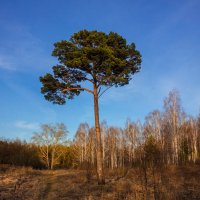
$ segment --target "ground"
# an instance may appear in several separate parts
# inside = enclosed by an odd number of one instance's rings
[[[55,170],[51,171],[45,170],[34,170],[30,168],[25,168],[2,166],[0,168],[0,200],[77,200],[101,200],[109,200],[114,199],[118,200],[123,199],[132,200],[130,199],[138,200],[147,199],[149,200],[154,199],[158,199],[162,200],[167,199],[175,199],[179,200],[186,199],[195,200],[200,199],[200,166],[178,167],[172,166],[161,170],[157,169],[154,173],[154,177],[151,170],[147,170],[147,177],[144,176],[144,171],[139,168],[124,170],[123,169],[106,171],[106,184],[102,186],[98,186],[95,176],[94,171],[88,170]]]

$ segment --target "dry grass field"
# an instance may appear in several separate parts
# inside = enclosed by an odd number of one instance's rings
[[[122,169],[106,171],[106,184],[102,186],[98,185],[93,171],[75,170],[56,170],[52,171],[44,170],[34,170],[30,168],[22,168],[10,167],[3,165],[0,172],[0,200],[77,200],[109,200],[114,199],[119,200],[124,199],[129,200],[156,199],[165,200],[163,199],[175,200],[173,199],[182,200],[182,199],[189,200],[195,200],[200,199],[200,166],[186,167],[176,167],[172,166],[161,170],[157,170],[153,175],[151,170],[148,170],[145,178],[143,171],[139,169],[122,170]]]

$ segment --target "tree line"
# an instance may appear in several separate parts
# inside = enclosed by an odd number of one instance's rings
[[[100,124],[102,145],[103,164],[104,168],[124,168],[138,166],[159,165],[184,165],[188,163],[198,163],[200,158],[200,115],[196,118],[186,114],[182,108],[179,94],[176,90],[172,90],[164,100],[164,107],[163,111],[157,110],[150,112],[146,117],[143,124],[140,121],[134,122],[129,119],[126,121],[124,129],[116,126],[108,126],[105,120]],[[80,124],[72,141],[67,140],[67,129],[65,125],[61,123],[56,125],[48,124],[41,125],[41,132],[33,134],[31,142],[16,140],[9,140],[1,139],[0,144],[0,163],[23,166],[29,166],[41,169],[45,168],[49,169],[60,168],[95,168],[97,160],[96,155],[97,148],[96,139],[95,128],[90,126],[86,123]]]
[[[108,168],[129,167],[133,167],[134,165],[141,164],[143,161],[156,162],[163,165],[177,165],[189,163],[196,163],[199,161],[200,151],[200,115],[196,118],[187,115],[183,110],[178,92],[174,90],[169,93],[169,96],[164,101],[164,109],[162,112],[158,110],[152,111],[147,115],[143,124],[140,121],[134,122],[128,119],[126,123],[125,128],[121,128],[113,126],[108,126],[105,122],[101,123],[102,145],[103,153],[104,167]],[[95,166],[95,133],[94,128],[90,128],[86,123],[80,125],[76,133],[73,145],[77,150],[77,159],[79,164],[88,163]]]

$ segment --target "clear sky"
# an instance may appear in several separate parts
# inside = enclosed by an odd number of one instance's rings
[[[90,94],[83,93],[72,101],[68,101],[65,106],[58,106],[46,101],[40,91],[39,76],[51,71],[51,67],[57,62],[51,55],[53,48],[53,43],[70,37],[73,33],[83,29],[103,31],[107,33],[114,31],[126,38],[129,43],[134,41],[143,58],[141,72],[135,75],[129,85],[121,88],[113,88],[100,99],[100,120],[107,120],[108,124],[123,127],[127,117],[133,120],[142,119],[151,111],[163,108],[163,100],[167,95],[169,91],[175,88],[180,92],[183,107],[187,113],[194,116],[198,116],[200,105],[200,0],[96,0],[0,0],[0,89],[1,93],[0,104],[0,137],[27,139],[31,138],[33,132],[38,131],[39,124],[61,122],[65,123],[69,131],[69,137],[73,137],[78,126],[82,122],[87,122],[93,126],[93,100]]]

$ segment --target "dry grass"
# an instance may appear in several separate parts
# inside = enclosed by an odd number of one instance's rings
[[[46,176],[41,172],[36,170],[33,170],[30,168],[9,167],[5,165],[1,165],[0,168],[0,200],[29,200],[34,200],[39,199],[41,194],[44,189],[44,183],[43,185],[44,178],[42,177]]]
[[[139,200],[145,199],[152,200],[150,199],[170,200],[175,199],[179,200],[186,199],[194,200],[200,199],[200,166],[186,167],[176,167],[172,166],[161,170],[157,169],[154,177],[151,170],[147,170],[147,180],[145,179],[143,171],[139,168],[135,169],[131,169],[127,171],[122,169],[106,171],[106,185],[100,186],[98,185],[93,171],[69,170],[41,171],[33,170],[30,168],[14,168],[6,166],[2,166],[0,169],[0,200],[12,200],[16,199],[33,200],[55,200],[101,200],[109,200],[113,199],[120,200],[132,200],[130,199]]]

